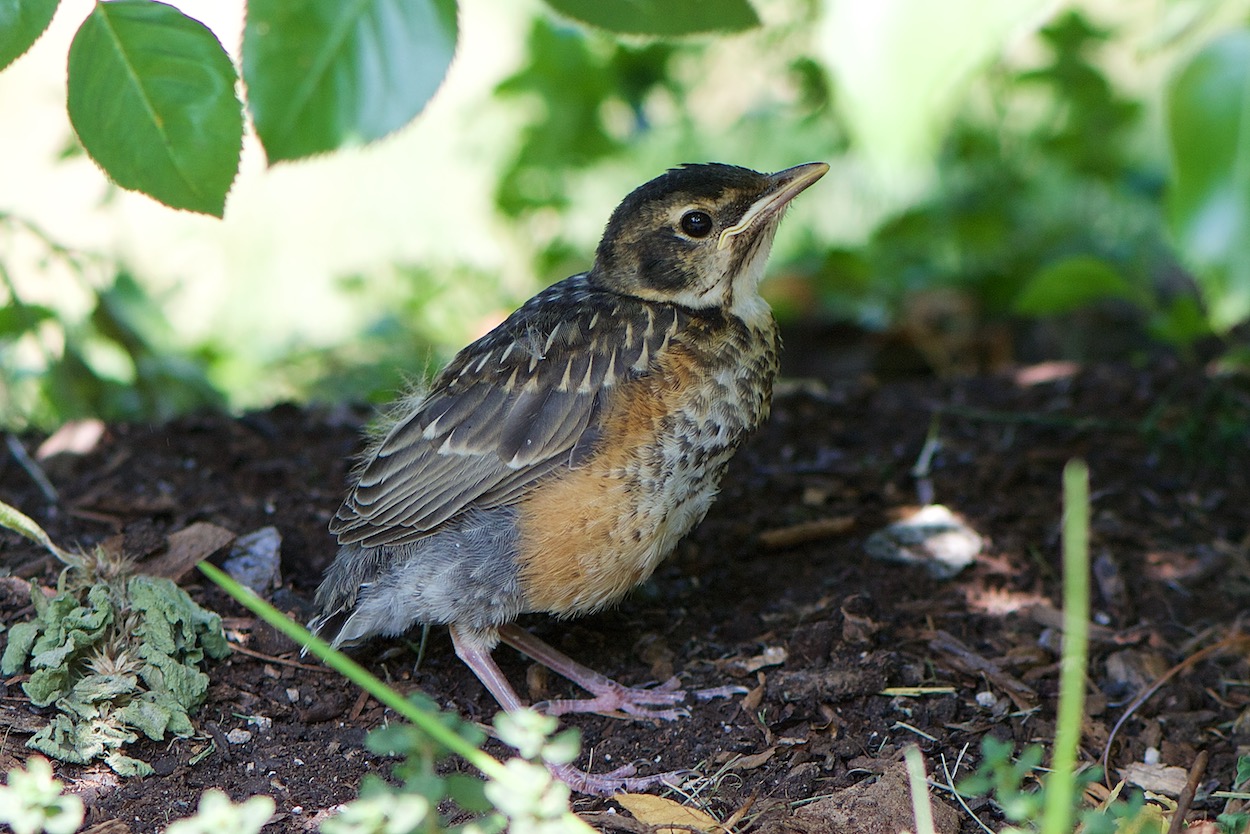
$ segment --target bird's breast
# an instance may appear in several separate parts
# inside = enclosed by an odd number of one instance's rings
[[[696,329],[673,342],[653,372],[615,388],[606,406],[595,451],[587,460],[539,485],[518,505],[518,568],[527,610],[570,615],[596,609],[616,600],[647,577],[685,534],[703,518],[715,497],[726,464],[748,435],[767,417],[778,360],[778,341],[770,318],[768,327],[748,327],[736,319],[712,332]]]

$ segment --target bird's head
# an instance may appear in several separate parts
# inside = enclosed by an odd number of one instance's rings
[[[726,164],[692,164],[673,169],[631,192],[612,214],[597,250],[590,281],[614,291],[651,300],[675,303],[692,309],[721,308],[731,310],[762,305],[756,292],[778,224],[789,202],[828,171],[826,163],[806,163],[770,175]]]

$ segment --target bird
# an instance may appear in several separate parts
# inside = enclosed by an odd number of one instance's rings
[[[603,609],[645,580],[709,510],[730,457],[768,416],[781,347],[775,319],[758,289],[780,220],[793,199],[828,172],[828,164],[814,161],[769,174],[722,163],[685,164],[671,169],[631,191],[609,217],[589,270],[554,283],[522,305],[498,326],[460,351],[425,390],[401,400],[356,468],[354,485],[329,525],[340,547],[316,594],[312,630],[339,646],[355,645],[375,636],[399,636],[417,626],[448,625],[455,652],[506,711],[525,706],[491,656],[501,641],[577,684],[594,697],[547,702],[546,713],[617,712],[643,719],[676,719],[685,694],[674,681],[651,687],[627,687],[573,660],[516,624],[520,614],[543,612],[562,619]],[[552,766],[553,774],[584,794],[653,788],[673,774],[637,777],[632,766],[594,775],[568,764]]]

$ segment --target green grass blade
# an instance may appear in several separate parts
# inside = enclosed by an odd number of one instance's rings
[[[47,534],[38,523],[7,503],[0,501],[0,525],[21,535],[44,547],[61,561],[67,564],[73,564],[77,561],[68,553],[53,543]]]
[[[1088,622],[1090,601],[1088,542],[1090,512],[1089,501],[1088,468],[1083,462],[1074,459],[1065,467],[1063,477],[1064,501],[1063,546],[1064,595],[1063,616],[1063,651],[1060,670],[1060,692],[1056,732],[1052,757],[1052,773],[1047,777],[1041,834],[1064,834],[1071,831],[1076,787],[1074,772],[1082,725],[1088,648]]]
[[[506,774],[503,764],[471,743],[443,724],[435,717],[420,710],[403,696],[349,658],[258,597],[254,592],[238,583],[211,563],[201,562],[198,567],[207,577],[267,623],[304,647],[332,668],[351,680],[379,701],[405,718],[435,741],[463,758],[489,778],[498,779]]]

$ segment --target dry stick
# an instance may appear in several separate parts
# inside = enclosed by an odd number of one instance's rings
[[[1193,800],[1198,786],[1205,772],[1209,756],[1208,751],[1202,750],[1197,755],[1189,772],[1186,784],[1178,799],[1177,807],[1171,820],[1167,834],[1180,834],[1185,818]]]
[[[818,519],[763,531],[758,534],[758,539],[762,547],[770,550],[788,548],[845,534],[855,526],[856,521],[853,516],[841,516],[837,517]]]
[[[323,666],[313,666],[252,650],[235,643],[231,643],[232,650],[244,655],[269,662],[307,671],[321,673],[335,673],[333,669]]]
[[[1250,635],[1235,633],[1195,653],[1173,667],[1151,684],[1138,696],[1129,705],[1113,727],[1105,744],[1101,761],[1104,773],[1104,782],[1110,789],[1110,753],[1111,747],[1119,731],[1128,718],[1170,679],[1180,672],[1193,666],[1212,655],[1239,645],[1250,646]]]
[[[11,455],[26,472],[39,488],[46,500],[51,503],[56,503],[59,499],[57,491],[41,467],[26,451],[19,439],[12,434],[6,434],[6,443]]]

